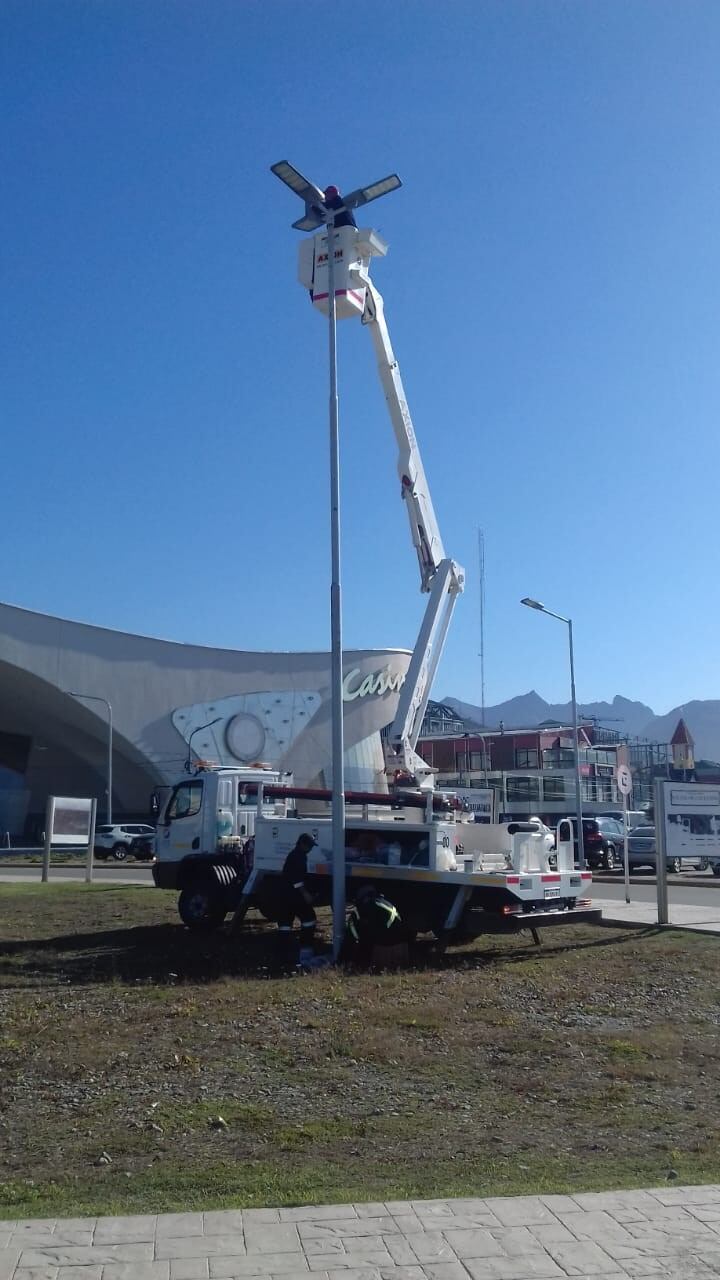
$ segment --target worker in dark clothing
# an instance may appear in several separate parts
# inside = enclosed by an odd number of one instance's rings
[[[358,228],[352,211],[345,208],[338,188],[334,186],[326,187],[324,204],[326,209],[333,210],[339,210],[334,220],[334,225],[336,229],[341,227],[348,226]]]
[[[278,929],[282,941],[289,944],[296,917],[300,922],[300,947],[306,949],[312,947],[317,920],[312,903],[312,896],[306,885],[308,852],[317,844],[315,840],[310,834],[302,834],[286,858],[282,870],[279,887],[279,900],[277,905]]]
[[[399,911],[374,885],[364,885],[358,892],[347,919],[344,951],[346,958],[361,964],[369,964],[372,959],[373,947],[378,946],[387,947],[406,940]]]

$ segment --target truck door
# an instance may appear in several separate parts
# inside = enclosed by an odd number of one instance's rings
[[[176,784],[170,796],[157,832],[157,855],[159,859],[170,860],[178,860],[202,849],[203,793],[204,783],[202,779],[193,779]]]

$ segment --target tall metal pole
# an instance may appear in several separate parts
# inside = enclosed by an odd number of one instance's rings
[[[479,555],[479,582],[480,604],[480,655],[481,699],[481,725],[485,727],[485,546],[483,529],[478,529]]]
[[[337,379],[337,327],[335,285],[335,222],[332,214],[327,224],[328,268],[329,368],[330,395],[329,400],[330,455],[331,539],[332,570],[331,585],[331,699],[332,721],[332,838],[333,860],[333,955],[338,960],[344,937],[346,909],[344,759],[342,621],[341,576],[339,418]]]
[[[579,737],[575,683],[572,619],[567,619],[569,639],[569,646],[572,714],[573,722],[575,754],[575,784],[578,842],[578,860],[580,869],[585,869],[584,837],[581,792]]]
[[[108,825],[112,825],[112,798],[113,776],[113,727],[112,708],[110,702],[107,702],[108,718],[108,760],[107,771],[108,781],[107,804],[107,821]],[[94,841],[94,824],[91,835]]]

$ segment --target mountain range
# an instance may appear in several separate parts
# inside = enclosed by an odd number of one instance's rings
[[[684,719],[695,741],[695,759],[720,760],[720,700],[696,700],[674,708],[666,714],[659,716],[648,705],[616,695],[612,700],[578,704],[579,714],[597,720],[598,724],[618,731],[620,735],[668,744],[680,717]],[[535,727],[548,720],[569,724],[571,719],[571,703],[550,704],[534,690],[496,705],[485,707],[485,727],[497,728],[502,720],[505,728]],[[481,707],[450,696],[441,700],[453,708],[471,726],[480,726],[482,721]]]

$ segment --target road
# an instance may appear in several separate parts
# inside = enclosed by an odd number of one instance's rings
[[[95,883],[111,883],[152,885],[152,877],[150,867],[140,864],[130,862],[126,865],[94,867],[93,875]],[[41,880],[41,866],[22,866],[12,867],[0,865],[0,882],[31,882]],[[67,881],[84,881],[84,868],[80,866],[52,866],[50,873],[50,883],[60,880]]]

